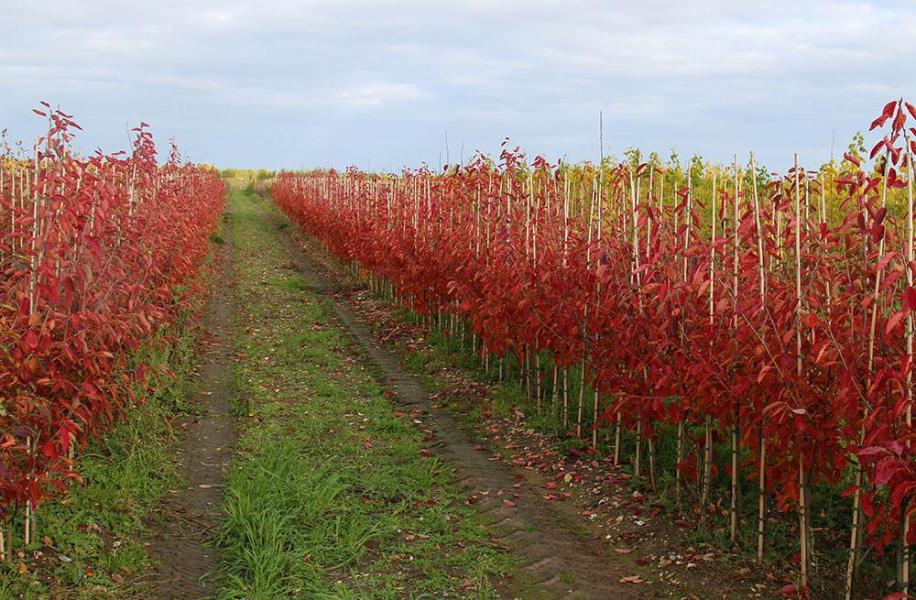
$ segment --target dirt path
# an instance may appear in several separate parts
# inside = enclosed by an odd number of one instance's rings
[[[326,297],[330,300],[339,319],[359,343],[378,371],[380,380],[393,391],[401,404],[427,411],[430,417],[426,425],[434,430],[438,438],[437,451],[443,459],[455,467],[459,481],[480,499],[477,505],[488,525],[521,560],[520,578],[524,591],[512,590],[525,598],[582,598],[600,600],[652,597],[652,591],[619,581],[630,574],[626,566],[609,554],[605,545],[597,540],[578,535],[580,518],[572,506],[549,502],[543,498],[542,483],[502,463],[491,461],[486,452],[481,452],[472,432],[454,416],[434,406],[420,381],[400,367],[397,357],[377,341],[367,326],[361,322],[335,292],[341,288],[340,275],[324,267],[324,257],[312,255],[295,241],[287,231],[276,227],[291,260],[310,282],[312,291]]]
[[[152,587],[152,598],[187,599],[205,597],[215,592],[210,581],[216,562],[216,551],[207,541],[220,520],[224,476],[236,437],[236,424],[231,408],[233,388],[233,372],[231,351],[232,335],[232,288],[234,279],[230,225],[227,217],[224,233],[225,244],[221,245],[217,255],[217,271],[204,314],[202,350],[191,407],[196,414],[176,419],[173,425],[182,432],[183,444],[177,457],[187,487],[172,491],[164,509],[165,519],[148,548],[158,561]]]

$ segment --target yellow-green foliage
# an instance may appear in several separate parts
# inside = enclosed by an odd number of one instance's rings
[[[275,171],[264,169],[240,169],[229,168],[221,170],[221,176],[229,185],[231,189],[239,190],[243,189],[253,193],[263,193],[269,190],[273,179],[276,173]]]

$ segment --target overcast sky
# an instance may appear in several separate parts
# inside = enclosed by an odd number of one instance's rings
[[[285,168],[356,165],[380,170],[446,161],[446,130],[452,162],[477,150],[493,152],[506,136],[533,155],[574,160],[598,158],[598,110],[605,111],[605,147],[618,154],[631,145],[668,154],[671,148],[721,161],[753,149],[770,167],[784,168],[797,150],[808,165],[827,159],[834,135],[838,151],[894,97],[916,98],[916,2],[905,0],[842,2],[812,1],[679,0],[538,2],[534,0],[280,1],[148,0],[144,2],[60,0],[0,0],[3,22],[0,43],[0,124],[16,138],[32,138],[42,123],[29,111],[44,99],[75,115],[86,131],[78,139],[83,150],[126,147],[126,124],[146,120],[162,144],[172,136],[193,160],[229,166]]]

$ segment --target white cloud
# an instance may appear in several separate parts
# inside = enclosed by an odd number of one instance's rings
[[[385,82],[371,82],[339,90],[331,94],[331,99],[356,106],[366,106],[377,107],[386,104],[409,102],[424,97],[424,93],[414,85]]]
[[[0,77],[9,82],[0,105],[0,124],[27,138],[34,126],[28,108],[46,98],[77,114],[86,126],[87,145],[123,145],[123,122],[143,118],[184,143],[195,157],[219,163],[291,166],[372,161],[375,166],[436,162],[444,134],[470,148],[494,149],[507,134],[537,155],[592,158],[597,112],[603,109],[613,151],[636,145],[665,152],[672,146],[721,159],[753,148],[773,165],[784,164],[795,150],[821,159],[833,134],[841,141],[866,124],[889,97],[916,96],[916,82],[905,75],[916,57],[916,6],[904,0],[793,1],[650,0],[634,3],[571,0],[552,2],[470,0],[458,3],[423,0],[289,0],[257,3],[235,0],[123,2],[114,0],[19,2],[0,0],[0,13],[7,18],[0,44]]]
[[[207,10],[200,13],[200,20],[206,25],[225,26],[238,24],[240,13],[241,12],[233,10]]]

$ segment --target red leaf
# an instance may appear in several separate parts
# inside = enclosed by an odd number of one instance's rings
[[[680,518],[675,520],[674,519],[674,524],[682,528],[692,528],[692,524],[685,520],[685,519]]]
[[[877,485],[886,485],[895,474],[901,469],[897,459],[891,455],[882,459],[877,463],[875,471],[875,476],[874,480]]]
[[[35,330],[31,329],[26,332],[23,340],[26,348],[29,352],[33,352],[38,349],[39,343],[39,338],[38,334]]]
[[[849,486],[840,493],[840,497],[846,498],[847,497],[851,497],[856,491],[861,488],[858,486]]]
[[[869,155],[869,156],[872,160],[880,151],[884,146],[885,144],[884,140],[881,140],[874,146]]]
[[[47,439],[42,446],[41,451],[44,456],[48,458],[53,458],[57,456],[57,451],[51,439]]]
[[[64,451],[66,451],[70,448],[71,436],[69,430],[62,425],[58,431],[58,439],[61,446]]]
[[[904,104],[907,110],[911,116],[915,119],[916,119],[916,107],[912,104],[908,102],[905,102]]]
[[[901,131],[904,128],[906,120],[906,115],[903,110],[899,110],[896,115],[893,121],[892,125],[892,129],[897,132]]]
[[[886,448],[878,446],[873,446],[860,449],[856,454],[861,457],[869,457],[887,454],[889,454],[889,452]]]
[[[887,207],[880,207],[876,212],[874,218],[877,223],[882,223],[887,213]],[[889,252],[885,257],[883,257],[881,262],[886,264],[886,261],[890,259],[887,257],[897,255],[893,252]],[[895,173],[891,169],[891,174]]]
[[[905,308],[912,311],[916,309],[916,287],[908,287],[904,290],[903,297],[903,303]]]
[[[883,108],[881,117],[885,119],[889,119],[893,114],[896,107],[897,107],[898,101],[894,100],[887,103]]]
[[[892,314],[891,316],[887,321],[885,328],[885,336],[888,336],[900,323],[902,319],[906,316],[906,312],[903,311]]]

